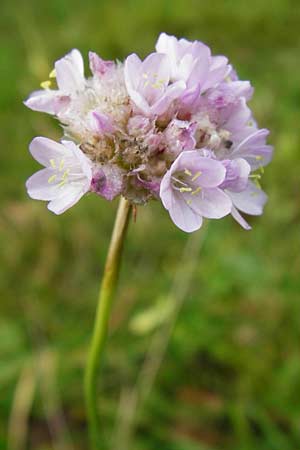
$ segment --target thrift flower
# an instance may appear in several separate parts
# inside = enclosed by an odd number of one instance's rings
[[[218,219],[231,214],[243,228],[251,229],[242,214],[261,215],[268,196],[261,189],[261,181],[264,167],[271,161],[273,149],[267,142],[268,130],[259,128],[248,103],[254,93],[250,82],[241,80],[225,56],[213,55],[208,46],[199,41],[190,41],[161,33],[157,41],[155,51],[142,60],[135,54],[129,55],[124,62],[105,61],[94,52],[89,52],[90,76],[85,77],[82,55],[75,49],[57,61],[48,81],[42,83],[42,90],[33,92],[25,102],[29,108],[55,115],[63,128],[63,140],[59,144],[46,138],[35,138],[30,145],[31,154],[45,167],[27,180],[27,189],[30,197],[50,202],[47,207],[58,215],[77,202],[86,192],[91,192],[110,202],[120,194],[136,205],[143,205],[154,199],[160,201],[177,227],[189,233],[200,228],[204,218]]]
[[[57,214],[61,214],[80,200],[80,199],[90,188],[92,177],[92,171],[91,162],[73,142],[64,141],[60,143],[41,137],[37,137],[30,143],[30,151],[33,157],[41,164],[46,167],[33,175],[27,180],[26,186],[29,195],[34,199],[49,201],[48,209]]]
[[[222,163],[210,158],[201,156],[197,150],[182,152],[174,162],[169,170],[165,175],[162,180],[160,188],[160,195],[163,205],[169,212],[171,218],[176,225],[184,231],[189,232],[195,231],[202,225],[202,217],[218,219],[230,213],[232,204],[229,197],[219,187],[225,179],[226,170]]]
[[[46,112],[53,115],[57,115],[67,107],[72,97],[76,95],[76,93],[83,90],[85,86],[84,71],[83,60],[80,53],[76,48],[64,57],[55,63],[55,69],[49,74],[49,78],[52,79],[56,78],[58,89],[56,90],[49,89],[53,82],[49,80],[41,83],[43,90],[33,92],[29,98],[25,101],[25,105],[36,111]]]

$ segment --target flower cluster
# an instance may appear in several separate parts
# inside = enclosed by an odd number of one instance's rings
[[[32,140],[30,150],[34,158],[45,167],[27,180],[27,191],[32,198],[49,201],[48,208],[56,214],[60,214],[77,202],[88,191],[110,200],[121,194],[135,204],[143,204],[152,199],[159,199],[168,211],[173,222],[184,231],[191,232],[199,229],[204,218],[221,218],[230,214],[246,229],[251,228],[239,212],[260,216],[267,198],[259,183],[263,168],[272,158],[272,147],[266,144],[267,130],[258,128],[247,103],[254,91],[248,81],[241,81],[225,56],[212,56],[210,49],[200,41],[191,42],[162,33],[156,44],[156,51],[142,60],[135,54],[128,56],[124,63],[103,60],[95,53],[89,52],[90,78],[85,78],[82,55],[75,49],[57,62],[47,81],[41,83],[42,90],[33,92],[24,104],[33,110],[45,112],[55,116],[64,128],[64,139],[59,143],[40,136]]]

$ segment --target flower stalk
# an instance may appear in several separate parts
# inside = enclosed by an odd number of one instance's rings
[[[99,421],[97,405],[97,387],[98,373],[103,356],[112,302],[116,288],[120,266],[123,246],[129,221],[131,209],[131,204],[125,198],[121,197],[115,221],[114,227],[108,252],[99,293],[95,323],[85,372],[84,385],[85,397],[91,448],[95,450],[100,448]]]

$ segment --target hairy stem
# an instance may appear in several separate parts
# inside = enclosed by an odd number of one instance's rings
[[[99,432],[99,424],[97,404],[97,377],[100,365],[102,361],[104,348],[106,339],[112,301],[115,293],[122,254],[122,250],[130,215],[131,207],[130,203],[125,198],[121,197],[115,221],[114,227],[108,252],[98,298],[98,303],[92,338],[86,367],[84,383],[85,396],[90,440],[92,450],[101,450],[101,444]]]

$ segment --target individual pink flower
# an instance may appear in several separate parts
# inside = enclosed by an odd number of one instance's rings
[[[83,60],[81,54],[77,49],[73,49],[72,51],[55,63],[55,71],[49,75],[57,77],[56,78],[58,89],[56,90],[49,89],[51,82],[45,82],[47,87],[45,89],[33,92],[28,99],[24,102],[26,106],[33,110],[48,113],[53,115],[57,115],[69,105],[71,98],[75,96],[78,92],[82,91],[85,87],[84,69]]]
[[[222,163],[213,159],[201,156],[197,150],[185,151],[181,153],[164,176],[161,182],[160,191],[160,197],[164,206],[169,212],[171,218],[176,225],[185,232],[193,232],[201,227],[203,217],[217,219],[225,216],[230,213],[232,205],[230,198],[219,187],[224,180],[226,175],[226,169]]]
[[[30,151],[33,157],[41,164],[45,167],[30,177],[26,183],[27,192],[31,198],[39,200],[49,201],[48,209],[57,214],[61,214],[80,200],[80,199],[90,188],[92,177],[92,169],[91,162],[83,153],[76,144],[70,141],[63,141],[59,143],[44,137],[38,137],[33,139],[30,145]]]
[[[184,82],[180,81],[170,84],[170,69],[166,55],[152,53],[142,62],[137,55],[133,54],[127,57],[124,68],[125,83],[129,96],[139,111],[148,116],[158,116],[163,114],[170,106],[173,101],[180,96],[186,86]]]
[[[212,57],[209,47],[198,41],[191,42],[184,39],[178,39],[165,33],[161,33],[156,44],[156,50],[160,53],[166,54],[168,58],[171,70],[171,81],[176,81],[183,80],[186,84],[186,89],[181,98],[181,102],[187,106],[191,106],[199,96],[199,95],[222,81],[229,72],[230,68],[227,63],[227,58],[220,56]]]
[[[266,139],[269,134],[269,130],[265,129],[259,129],[261,130],[253,129],[249,129],[249,135],[241,142],[233,148],[229,158],[237,158],[241,157],[248,161],[251,167],[252,171],[257,169],[268,164],[271,160],[273,155],[273,147],[266,144]]]

